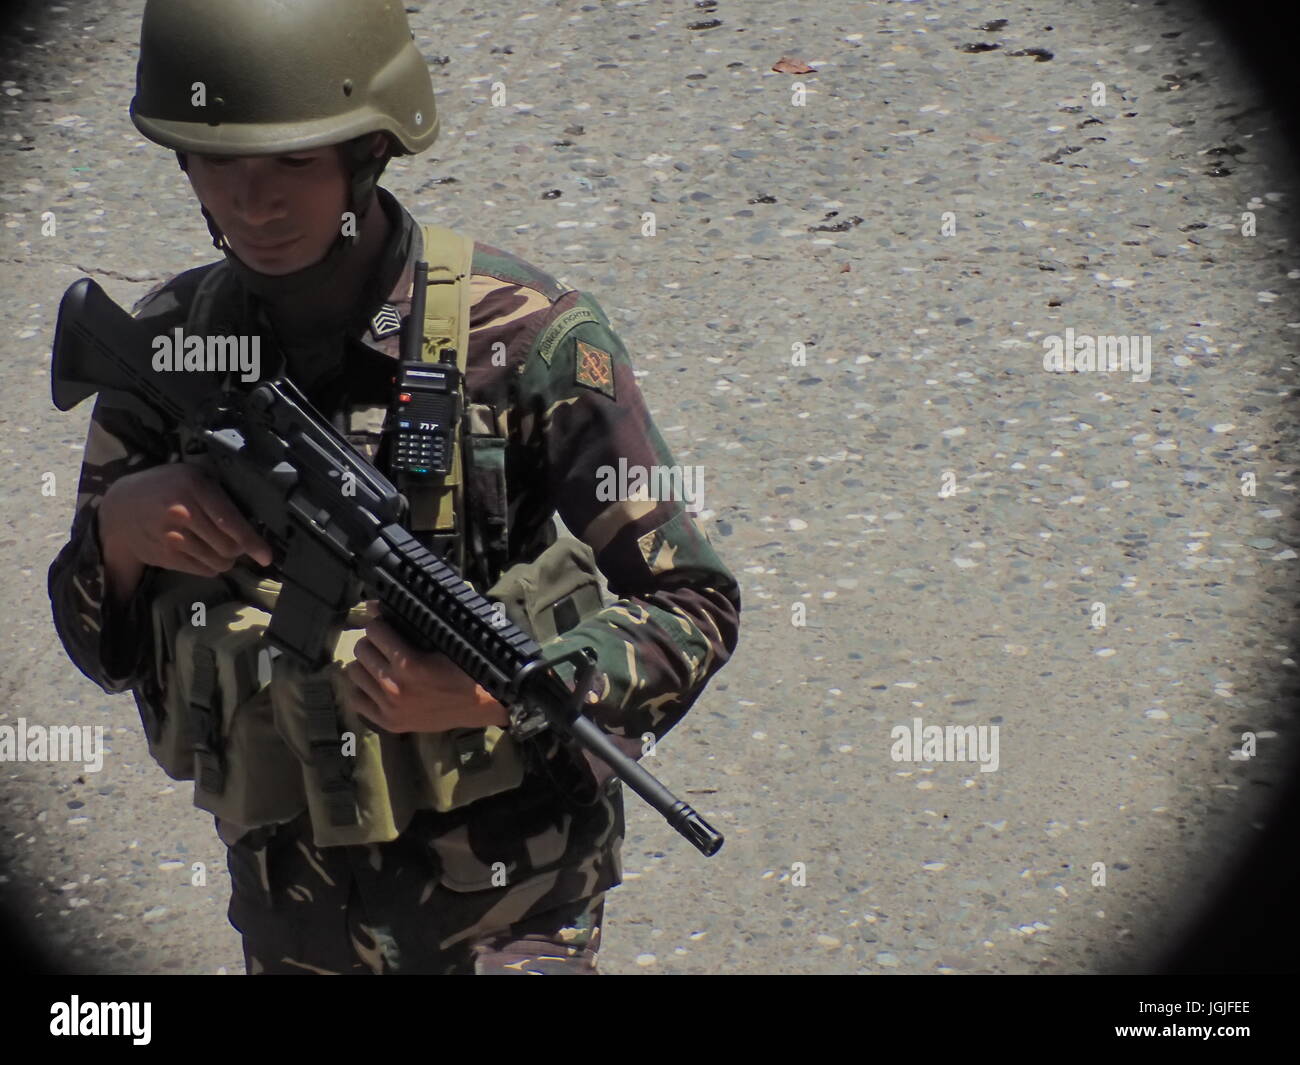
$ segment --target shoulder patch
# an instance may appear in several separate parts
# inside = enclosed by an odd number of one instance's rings
[[[606,395],[611,400],[615,400],[615,393],[612,355],[581,340],[577,340],[575,367],[575,383]]]
[[[575,306],[557,317],[546,329],[538,349],[538,355],[549,368],[555,351],[567,332],[578,324],[589,321],[599,324],[603,324],[598,316],[587,307]]]

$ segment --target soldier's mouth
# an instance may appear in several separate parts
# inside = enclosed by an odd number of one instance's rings
[[[266,244],[261,244],[250,241],[243,241],[246,247],[259,251],[271,251],[285,248],[297,242],[298,238],[293,238],[289,240],[276,243]]]

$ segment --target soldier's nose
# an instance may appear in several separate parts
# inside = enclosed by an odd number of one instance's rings
[[[286,199],[263,174],[250,169],[241,172],[235,181],[232,202],[235,212],[243,224],[244,231],[255,231],[265,228],[271,228],[270,224],[286,216],[288,204]]]

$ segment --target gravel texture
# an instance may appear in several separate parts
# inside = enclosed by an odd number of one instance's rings
[[[1184,11],[1109,1],[729,3],[410,4],[417,42],[432,65],[445,134],[428,154],[392,164],[384,182],[416,213],[515,252],[601,299],[638,366],[645,395],[679,462],[703,465],[710,535],[743,586],[741,647],[650,766],[729,838],[719,856],[705,860],[631,796],[625,885],[610,895],[602,961],[605,973],[1143,972],[1266,818],[1292,738],[1281,697],[1295,685],[1293,477],[1297,252],[1287,233],[1295,193],[1275,122],[1212,27]],[[238,934],[227,924],[225,853],[206,815],[148,759],[131,696],[107,697],[72,668],[52,630],[44,575],[68,531],[89,405],[58,415],[49,402],[49,348],[60,294],[87,273],[125,304],[159,280],[215,257],[191,191],[170,153],[141,139],[129,121],[140,0],[90,0],[15,22],[4,42],[0,130],[3,386],[0,390],[0,538],[7,652],[0,667],[0,723],[104,725],[111,750],[98,774],[64,763],[0,763],[2,899],[78,972],[243,973]],[[1044,337],[1087,334],[1149,337],[1151,374],[1044,371]],[[924,724],[998,727],[998,765],[894,760],[893,728]],[[1250,731],[1258,754],[1232,756]]]

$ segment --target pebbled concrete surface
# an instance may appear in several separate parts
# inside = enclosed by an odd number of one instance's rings
[[[1293,519],[1296,249],[1288,234],[1295,193],[1275,122],[1214,27],[1185,10],[1118,3],[847,2],[565,3],[410,5],[417,41],[433,68],[445,133],[429,154],[390,166],[385,182],[414,212],[516,252],[601,299],[642,372],[641,384],[679,462],[705,465],[711,536],[744,585],[741,648],[650,766],[729,837],[720,855],[706,861],[630,797],[625,886],[611,893],[602,962],[605,973],[985,973],[1145,971],[1266,817],[1294,734],[1282,700],[1295,688]],[[3,899],[29,931],[86,973],[242,973],[238,936],[227,923],[224,851],[204,813],[148,759],[130,696],[107,697],[69,665],[50,624],[45,569],[67,536],[89,406],[62,416],[48,402],[49,347],[59,295],[85,273],[126,304],[158,280],[215,257],[190,190],[170,154],[140,138],[129,121],[140,0],[90,0],[15,19],[4,42],[0,113],[0,345],[0,517],[7,652],[0,664],[0,723],[104,724],[112,752],[97,775],[66,764],[1,764]],[[1074,333],[1150,336],[1152,375],[1044,372],[1043,337]],[[923,724],[998,726],[999,766],[893,760],[891,728]],[[1257,735],[1257,757],[1233,759],[1245,731]],[[773,71],[783,56],[815,68],[805,75]]]

